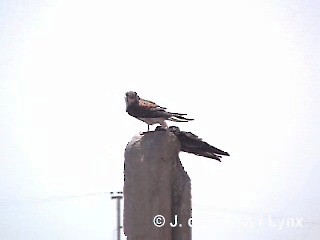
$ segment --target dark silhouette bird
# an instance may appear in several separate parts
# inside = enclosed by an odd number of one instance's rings
[[[226,156],[230,156],[229,153],[228,153],[217,148],[212,146],[206,142],[204,141],[196,135],[190,132],[181,131],[178,127],[174,126],[170,126],[169,131],[175,135],[178,139],[180,143],[181,147],[181,151],[191,153],[196,155],[205,157],[217,160],[221,162],[221,155]],[[160,126],[159,126],[154,130],[157,131],[164,131],[165,129]]]
[[[168,128],[168,127],[165,121],[166,120],[177,122],[187,122],[195,119],[186,118],[185,116],[188,114],[175,113],[166,111],[166,107],[162,107],[151,101],[143,99],[138,96],[136,92],[130,91],[127,92],[125,97],[126,105],[126,112],[130,115],[148,124],[148,132],[149,130],[149,126],[158,123],[164,128]]]

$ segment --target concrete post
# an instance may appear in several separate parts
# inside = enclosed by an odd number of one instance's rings
[[[124,174],[125,178],[124,187],[124,231],[128,240],[191,240],[191,227],[189,226],[191,215],[191,183],[189,177],[182,167],[179,157],[180,144],[176,137],[172,134],[166,131],[161,131],[157,132],[149,132],[142,136],[135,137],[128,144],[125,151],[125,155]],[[155,226],[154,221],[159,225],[164,221],[160,218],[154,219],[158,214],[165,218],[165,224],[161,227]],[[176,219],[178,219],[178,223],[175,227]]]

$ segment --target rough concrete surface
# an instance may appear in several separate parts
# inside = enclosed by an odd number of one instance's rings
[[[191,216],[191,185],[190,178],[184,170],[179,159],[180,143],[173,134],[165,131],[159,132],[150,132],[141,136],[135,137],[128,144],[125,151],[124,175],[125,179],[124,186],[124,231],[128,240],[191,240],[191,228],[188,223]],[[160,227],[155,226],[153,222],[155,216],[161,215],[165,218],[165,222],[164,226]],[[177,215],[178,223],[176,227],[170,226],[170,223],[175,223],[175,215]]]

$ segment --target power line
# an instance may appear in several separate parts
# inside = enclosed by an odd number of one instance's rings
[[[1,201],[0,199],[0,207],[4,206],[5,207],[10,206],[30,204],[42,204],[60,201],[70,200],[70,199],[87,197],[94,196],[105,195],[110,193],[108,192],[97,192],[93,193],[88,193],[71,195],[51,196],[46,198],[30,199],[21,200],[17,199]]]

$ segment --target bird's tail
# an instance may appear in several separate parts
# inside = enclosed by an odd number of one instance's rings
[[[171,116],[172,117],[168,118],[168,120],[176,122],[186,122],[194,120],[194,119],[183,117],[187,115],[188,114],[175,113],[171,113],[170,111]]]

